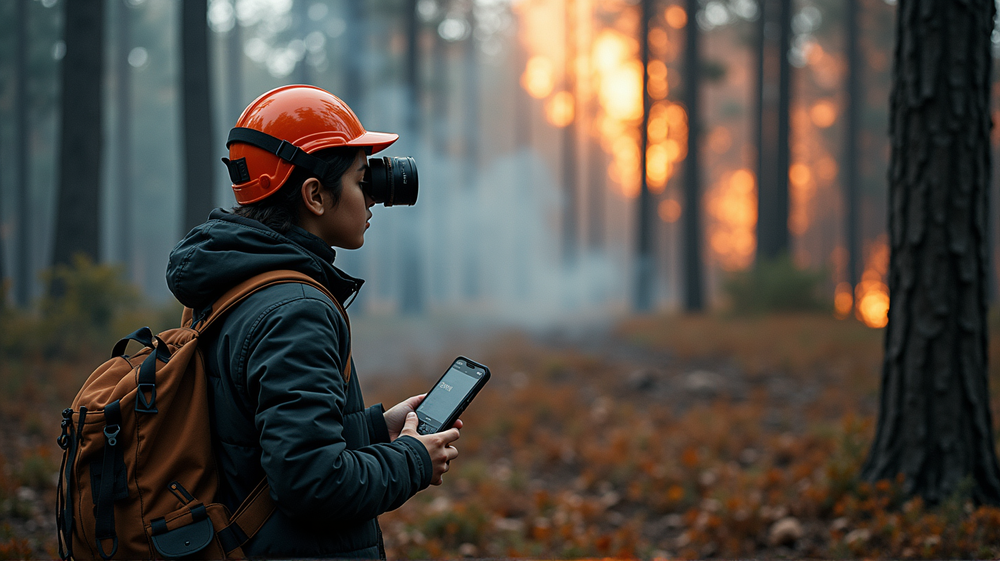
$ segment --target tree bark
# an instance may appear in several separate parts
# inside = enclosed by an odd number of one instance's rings
[[[683,309],[688,312],[700,312],[704,310],[702,259],[701,249],[700,146],[701,131],[700,126],[699,88],[700,80],[699,29],[696,16],[699,9],[699,0],[686,0],[686,9],[688,16],[686,28],[684,98],[684,102],[688,115],[687,155],[684,164],[684,182],[683,221],[684,243],[683,247],[684,273],[684,292]]]
[[[958,493],[969,493],[979,503],[1000,504],[1000,472],[995,455],[987,376],[986,268],[988,189],[990,178],[990,112],[991,35],[995,8],[993,0],[902,0],[897,7],[897,31],[890,113],[891,159],[889,177],[889,232],[891,249],[888,285],[892,302],[886,334],[880,407],[876,436],[861,475],[869,481],[905,475],[904,491],[935,504]],[[962,488],[965,480],[972,480],[972,490]]]
[[[184,178],[184,228],[185,232],[205,221],[214,206],[214,190],[213,186],[215,158],[214,141],[212,130],[207,17],[207,0],[185,0],[181,5],[182,83]]]
[[[648,74],[647,70],[650,56],[648,39],[650,23],[654,13],[654,0],[642,0],[639,33],[640,54],[643,71],[642,86],[643,108],[640,136],[640,189],[637,203],[636,274],[636,291],[634,297],[634,309],[639,312],[646,312],[653,308],[654,271],[652,223],[652,195],[648,189],[647,171],[648,124],[651,101],[648,91]]]
[[[53,258],[54,265],[70,265],[76,255],[83,255],[95,262],[99,256],[99,226],[103,123],[102,116],[104,65],[104,3],[84,0],[67,0],[65,7],[65,39],[66,54],[62,61],[61,130],[59,145],[59,174]],[[54,293],[59,293],[61,287],[53,286]]]

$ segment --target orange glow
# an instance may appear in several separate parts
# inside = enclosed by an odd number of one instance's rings
[[[545,108],[546,117],[548,121],[555,126],[560,127],[564,127],[573,122],[575,116],[574,101],[573,95],[568,92],[562,91],[552,96],[546,103]]]
[[[827,128],[833,125],[836,121],[838,115],[836,105],[832,102],[828,100],[822,100],[813,105],[810,111],[810,116],[813,123],[818,127],[823,128]]]
[[[675,29],[683,29],[687,23],[687,15],[685,10],[679,6],[675,5],[668,8],[665,13],[665,20],[669,26]]]
[[[530,95],[538,99],[544,98],[550,94],[554,86],[554,69],[551,60],[543,56],[533,56],[527,63],[525,71],[522,75],[521,84]]]
[[[819,178],[824,181],[833,181],[837,176],[839,170],[839,166],[834,158],[828,156],[818,162],[816,171]]]
[[[664,62],[659,60],[652,60],[647,67],[648,79],[648,90],[650,97],[656,100],[665,99],[669,92],[669,87],[667,78],[668,74],[667,68]]]
[[[642,89],[642,80],[643,69],[641,63],[635,59],[624,63],[606,73],[605,78],[601,80],[599,91],[599,98],[603,109],[613,118],[626,121],[641,119],[643,112]]]
[[[846,282],[840,282],[835,289],[834,304],[834,315],[839,319],[845,319],[850,316],[851,311],[853,307],[853,297],[850,283]]]
[[[804,164],[793,164],[789,170],[789,179],[794,187],[806,187],[812,178],[812,174],[809,168]]]
[[[671,199],[665,199],[658,204],[658,214],[662,221],[669,223],[673,223],[680,219],[682,209],[680,204],[678,201]]]
[[[651,48],[654,52],[661,53],[665,52],[669,46],[669,39],[666,32],[663,29],[655,28],[649,31],[649,43]]]
[[[725,175],[706,196],[706,212],[715,219],[709,226],[708,236],[710,249],[722,267],[727,270],[738,270],[751,265],[756,247],[757,202],[756,197],[756,181],[754,176],[749,170],[741,169]]]
[[[890,300],[888,288],[883,279],[888,270],[889,248],[884,235],[870,246],[862,279],[855,288],[855,298],[857,302],[855,313],[856,317],[870,327],[875,328],[881,328],[886,326],[888,322],[888,313]]]
[[[714,152],[722,154],[729,150],[732,145],[732,136],[729,130],[723,126],[718,126],[713,129],[708,138],[707,142],[710,149]]]

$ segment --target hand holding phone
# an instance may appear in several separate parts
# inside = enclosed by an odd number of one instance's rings
[[[490,371],[486,366],[461,356],[456,359],[415,410],[419,423],[417,429],[418,434],[432,434],[451,428],[468,405],[490,378]]]

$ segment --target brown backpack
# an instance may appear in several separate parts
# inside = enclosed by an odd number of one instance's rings
[[[264,524],[276,508],[265,478],[232,515],[223,504],[213,503],[219,480],[212,448],[207,379],[202,351],[198,348],[199,336],[246,297],[260,289],[280,283],[296,282],[312,285],[328,296],[347,320],[346,312],[325,287],[306,275],[292,271],[274,271],[251,278],[235,287],[215,302],[208,317],[192,326],[192,310],[185,309],[181,326],[155,335],[143,327],[115,344],[111,359],[91,373],[69,409],[64,410],[59,444],[64,450],[58,488],[57,523],[61,557],[82,559],[199,557],[204,558],[243,557],[242,547]],[[132,356],[124,355],[129,340],[139,341],[145,347]],[[351,376],[350,355],[343,373],[346,381]]]

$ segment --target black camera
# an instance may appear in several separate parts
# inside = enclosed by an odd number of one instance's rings
[[[418,187],[418,178],[416,165],[413,157],[369,157],[368,162],[368,168],[363,179],[362,185],[365,193],[377,203],[382,204],[387,207],[395,205],[414,205],[417,199]]]

